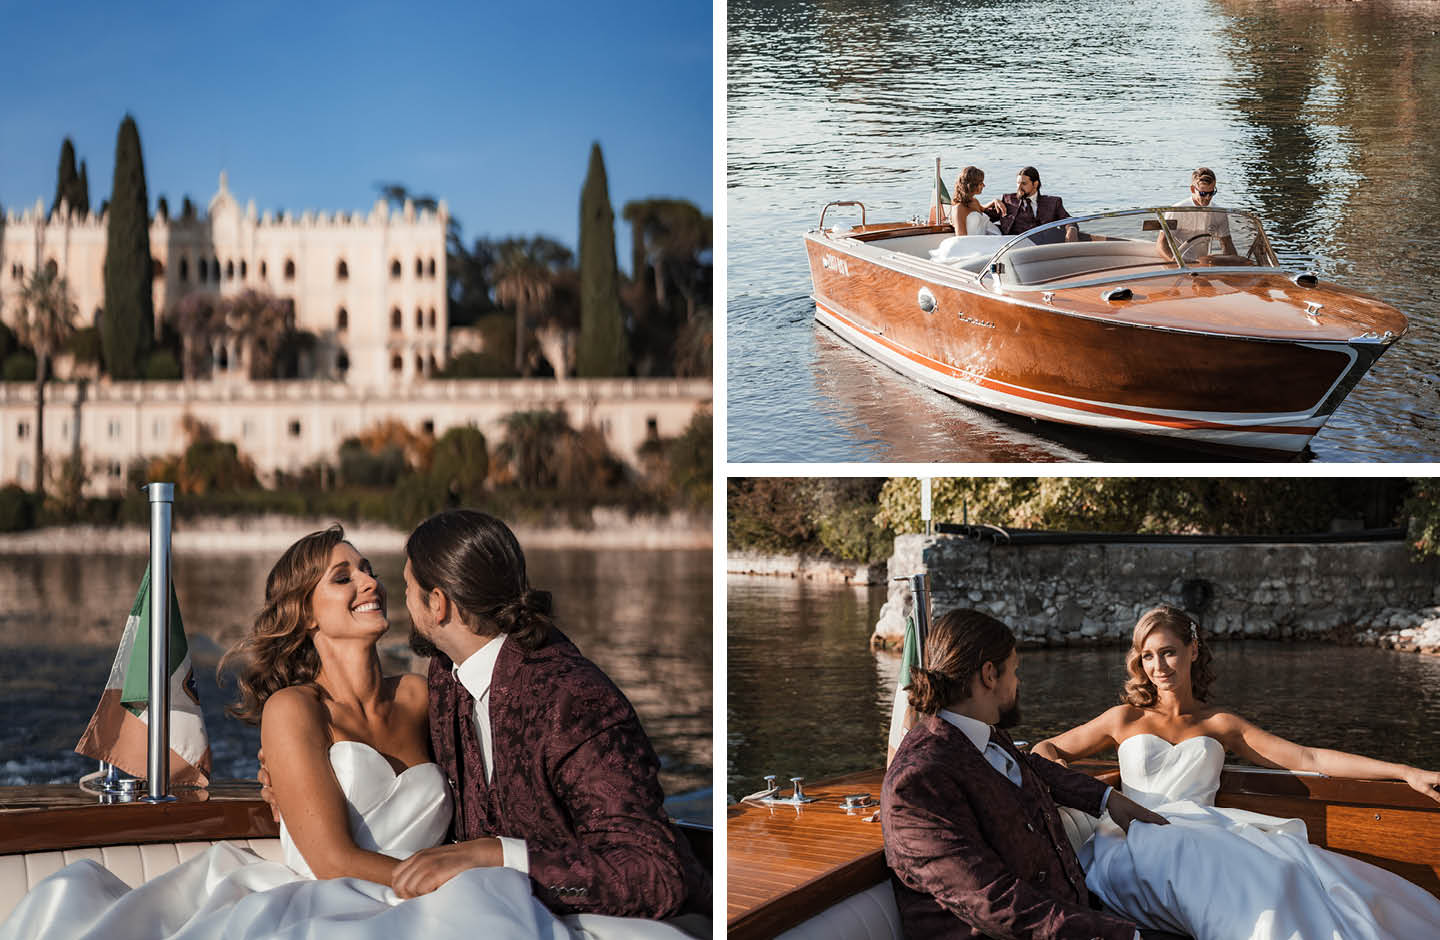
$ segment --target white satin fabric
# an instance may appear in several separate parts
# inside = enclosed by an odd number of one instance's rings
[[[1213,806],[1225,752],[1219,741],[1209,737],[1189,738],[1174,745],[1152,734],[1140,734],[1122,741],[1118,753],[1124,793],[1170,820],[1168,827],[1133,822],[1127,835],[1106,816],[1079,854],[1089,887],[1108,907],[1145,925],[1177,932],[1201,940],[1381,940],[1440,936],[1440,900],[1393,873],[1309,844],[1304,822]]]
[[[345,940],[391,940],[396,937],[451,938],[504,937],[574,940],[578,938],[684,937],[679,931],[654,921],[586,915],[558,919],[532,896],[528,876],[506,867],[466,870],[432,893],[404,902],[387,886],[354,878],[316,880],[282,824],[281,835],[285,864],[265,860],[225,842],[134,889],[89,859],[69,865],[32,888],[0,929],[0,940],[63,940],[125,938],[170,938],[174,940],[249,940],[263,938],[341,938]],[[359,847],[400,858],[441,843],[452,818],[452,802],[444,775],[434,763],[419,764],[396,774],[383,756],[366,744],[344,741],[333,744],[329,757],[348,803],[351,834]]]

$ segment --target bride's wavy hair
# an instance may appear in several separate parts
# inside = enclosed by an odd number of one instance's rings
[[[1142,648],[1147,638],[1158,629],[1168,630],[1184,643],[1195,642],[1196,654],[1191,663],[1190,677],[1193,695],[1200,703],[1208,700],[1210,688],[1216,678],[1212,666],[1212,654],[1193,619],[1181,609],[1168,605],[1160,605],[1144,613],[1137,622],[1132,635],[1132,644],[1126,658],[1127,679],[1124,685],[1121,697],[1124,702],[1137,707],[1150,707],[1158,701],[1158,694],[1154,685],[1146,676],[1141,662]]]
[[[289,547],[271,569],[266,582],[265,603],[247,635],[222,657],[217,671],[222,677],[228,665],[234,662],[240,700],[226,707],[226,713],[250,724],[259,724],[265,703],[272,694],[288,686],[311,683],[319,673],[321,663],[308,626],[313,620],[312,600],[314,591],[327,569],[332,551],[344,540],[344,529],[337,523],[324,530],[308,534]]]
[[[984,171],[972,165],[963,168],[955,184],[953,198],[953,204],[968,205],[975,195],[985,178]]]
[[[478,635],[506,634],[529,651],[546,644],[553,626],[551,593],[530,588],[524,555],[512,531],[500,519],[475,510],[456,509],[443,511],[422,522],[407,540],[405,550],[413,579],[425,593],[438,588],[455,604],[464,623]]]
[[[909,702],[920,714],[935,714],[949,704],[969,698],[974,676],[978,675],[986,662],[994,662],[1001,670],[1017,644],[1009,627],[983,612],[966,609],[955,609],[944,614],[932,624],[924,649],[925,668],[912,668]]]

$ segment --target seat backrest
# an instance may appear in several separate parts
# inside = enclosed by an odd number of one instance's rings
[[[778,935],[777,940],[905,940],[891,882],[887,879],[830,907],[793,928]]]
[[[210,848],[212,841],[116,845],[0,855],[0,922],[6,919],[26,893],[37,883],[67,865],[82,859],[90,859],[104,866],[132,888],[149,881]],[[249,849],[266,860],[281,861],[282,853],[279,838],[227,839],[231,844]]]

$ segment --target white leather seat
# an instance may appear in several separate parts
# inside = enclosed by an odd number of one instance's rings
[[[121,845],[0,855],[0,922],[5,919],[32,886],[65,866],[81,859],[93,859],[132,887],[145,883],[209,848],[214,841]],[[225,840],[235,845],[249,849],[267,860],[282,861],[279,838]]]
[[[778,935],[777,940],[905,940],[891,882],[887,879],[826,909],[814,917]]]

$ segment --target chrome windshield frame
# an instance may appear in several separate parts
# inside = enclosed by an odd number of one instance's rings
[[[1151,215],[1161,222],[1160,231],[1164,233],[1173,254],[1171,260],[1177,265],[1173,270],[1155,271],[1099,277],[1064,284],[1068,288],[1125,280],[1172,276],[1181,273],[1288,273],[1286,269],[1278,265],[1212,266],[1186,265],[1169,226],[1164,224],[1166,212],[1222,213],[1245,218],[1254,225],[1258,238],[1262,240],[1270,257],[1276,257],[1258,216],[1248,211],[1217,207],[1153,206],[1109,211],[1062,219],[1036,227],[1016,235],[999,247],[982,268],[980,278],[995,276],[995,265],[1002,262],[1004,256],[1024,241],[1031,240],[1037,232],[1055,230],[1096,220],[1120,217]],[[1055,285],[1005,283],[1006,290],[1053,290]]]

